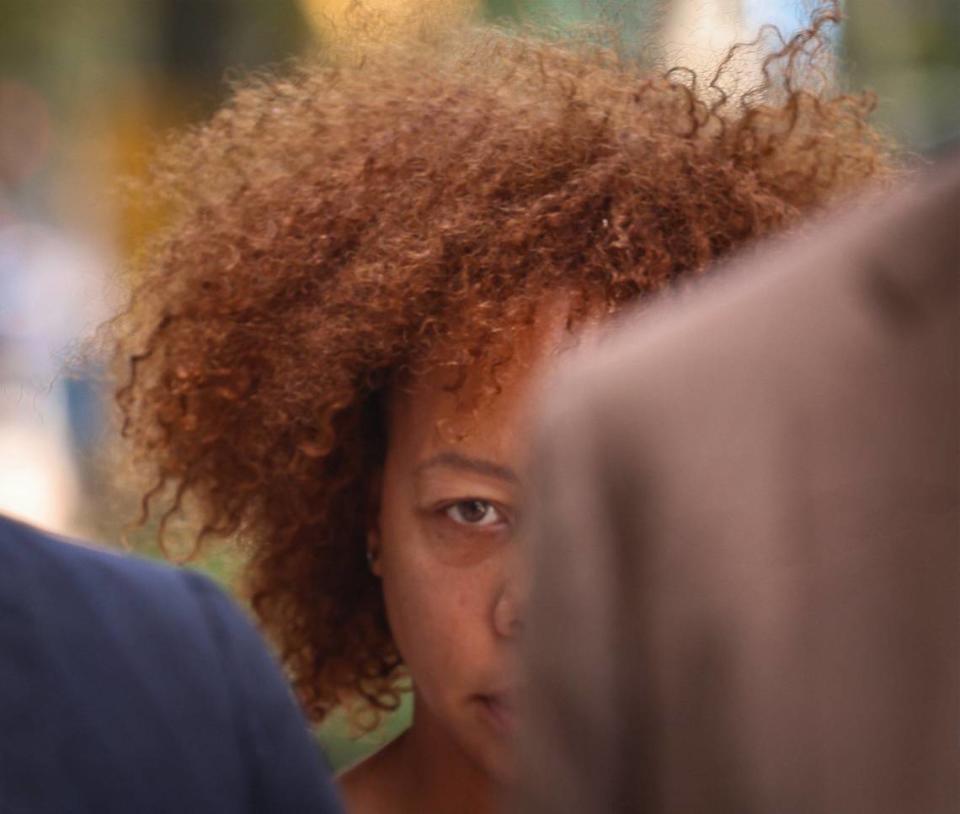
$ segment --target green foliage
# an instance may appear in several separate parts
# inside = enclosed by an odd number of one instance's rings
[[[379,728],[371,734],[358,735],[354,732],[344,713],[335,713],[322,725],[316,729],[316,735],[322,749],[334,771],[338,772],[356,763],[387,744],[408,727],[412,716],[412,697],[409,693],[404,695],[400,708],[394,713],[385,717]]]

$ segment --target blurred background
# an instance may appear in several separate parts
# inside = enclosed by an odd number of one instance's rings
[[[0,510],[61,532],[119,545],[126,532],[129,546],[156,557],[151,528],[127,530],[137,511],[137,486],[116,476],[104,453],[115,445],[100,362],[77,349],[124,298],[123,268],[154,224],[149,203],[122,193],[122,179],[142,175],[153,144],[170,131],[205,118],[222,101],[231,78],[325,46],[333,31],[350,38],[350,0],[0,0]],[[912,151],[927,153],[960,133],[960,1],[948,0],[846,0],[847,19],[835,41],[845,85],[872,88],[878,95],[877,123]],[[509,26],[525,15],[557,25],[615,23],[646,57],[699,67],[711,65],[731,42],[751,38],[760,24],[773,21],[788,35],[806,16],[799,0],[444,0],[447,12]],[[402,709],[378,733],[356,740],[342,718],[327,723],[317,735],[335,767],[355,759],[403,728],[410,710]],[[230,588],[242,565],[242,553],[224,547],[191,563]],[[398,26],[420,0],[367,0],[389,25]]]

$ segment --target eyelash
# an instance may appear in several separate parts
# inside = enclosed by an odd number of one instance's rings
[[[505,512],[490,501],[476,498],[455,501],[440,507],[438,511],[443,516],[459,526],[470,529],[490,529],[500,525],[504,525],[508,522]],[[458,519],[452,515],[456,512],[471,504],[480,504],[497,515],[497,519],[487,523],[485,519],[479,522],[470,522],[464,519]]]

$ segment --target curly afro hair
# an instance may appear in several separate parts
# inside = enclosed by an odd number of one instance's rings
[[[385,451],[383,401],[399,380],[435,365],[494,366],[509,355],[512,331],[528,323],[548,292],[568,295],[576,314],[612,313],[686,276],[699,275],[734,248],[786,228],[835,197],[891,173],[890,151],[867,123],[872,100],[832,89],[822,82],[812,54],[833,14],[828,11],[766,59],[763,87],[736,96],[723,94],[724,68],[707,84],[685,71],[652,72],[598,44],[483,31],[369,51],[362,60],[313,60],[245,82],[210,121],[173,141],[156,163],[151,189],[170,213],[169,226],[142,254],[130,306],[117,320],[118,400],[125,434],[153,480],[143,506],[164,520],[188,503],[197,509],[197,545],[207,538],[242,538],[250,548],[249,591],[254,610],[277,645],[308,714],[317,721],[345,702],[378,714],[397,705],[404,672],[386,621],[380,588],[364,561],[371,488]]]

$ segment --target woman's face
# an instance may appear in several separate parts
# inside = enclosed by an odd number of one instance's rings
[[[397,395],[390,408],[388,448],[384,467],[378,525],[370,534],[374,571],[381,576],[388,618],[396,643],[414,682],[416,725],[449,737],[481,769],[503,778],[510,770],[516,688],[512,663],[522,622],[522,590],[518,582],[515,532],[519,516],[530,391],[552,341],[540,332],[530,347],[523,347],[511,364],[499,374],[502,390],[497,396],[483,396],[479,382],[469,380],[458,392],[449,391],[450,377],[440,373],[417,380],[410,390]]]

